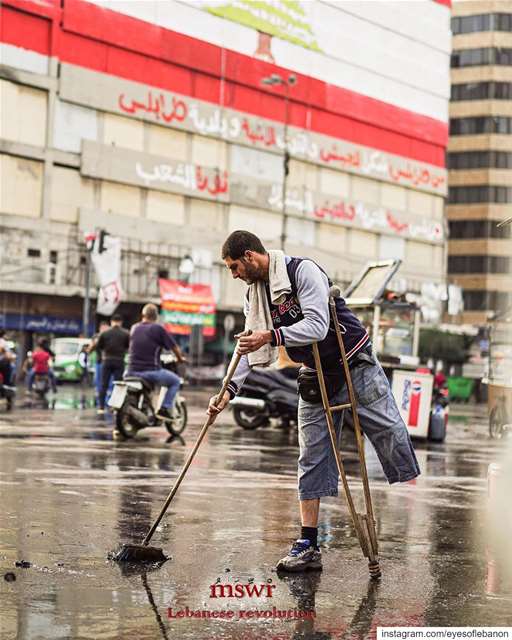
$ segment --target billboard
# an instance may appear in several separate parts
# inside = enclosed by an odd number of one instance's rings
[[[211,338],[215,337],[215,318],[216,306],[210,285],[196,284],[188,284],[178,280],[159,279],[161,302],[161,317],[169,332],[180,335],[191,335],[193,325],[201,325],[203,329],[203,336]]]

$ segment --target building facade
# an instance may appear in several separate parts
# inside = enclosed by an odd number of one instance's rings
[[[291,255],[306,255],[320,262],[340,284],[348,283],[367,261],[400,257],[404,263],[399,275],[408,290],[419,291],[423,283],[444,283],[447,257],[443,202],[448,190],[445,157],[448,135],[450,10],[446,0],[414,2],[269,2],[227,1],[108,2],[4,0],[2,7],[0,86],[0,325],[27,329],[28,317],[37,326],[72,331],[63,320],[79,324],[84,293],[85,234],[99,227],[122,239],[122,277],[126,308],[158,297],[158,277],[176,278],[182,256],[192,255],[196,266],[190,281],[211,284],[220,312],[241,311],[242,285],[231,280],[220,259],[220,245],[230,231],[244,227],[258,234],[269,248],[283,247]],[[285,189],[285,150],[289,155]]]
[[[447,160],[449,171],[449,194],[447,213],[450,234],[448,266],[449,280],[462,287],[464,300],[464,321],[483,325],[489,313],[506,309],[512,304],[511,260],[512,246],[510,226],[498,227],[496,223],[510,216],[512,199],[512,4],[509,0],[479,1],[470,2],[454,2],[452,19],[453,47],[451,62],[450,139]]]

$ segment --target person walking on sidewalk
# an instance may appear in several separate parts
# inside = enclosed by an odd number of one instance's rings
[[[116,313],[111,319],[111,327],[99,334],[98,338],[93,347],[98,353],[101,353],[101,384],[99,393],[98,410],[99,415],[104,414],[105,408],[105,401],[111,377],[115,381],[122,380],[124,369],[125,357],[129,347],[130,335],[128,331],[122,327],[122,317]]]
[[[258,237],[246,231],[233,231],[222,247],[222,257],[233,278],[244,280],[249,286],[244,302],[247,329],[253,330],[250,335],[241,334],[237,352],[243,356],[228,389],[217,407],[212,397],[208,409],[209,415],[217,415],[240,389],[252,366],[270,364],[275,359],[277,347],[284,345],[292,361],[302,363],[310,376],[299,376],[299,394],[298,426],[299,434],[298,489],[301,531],[287,555],[278,562],[277,570],[298,571],[322,568],[321,552],[318,545],[318,526],[320,498],[338,495],[338,472],[318,388],[312,346],[316,341],[328,387],[330,405],[336,405],[348,403],[348,395],[339,346],[328,306],[329,292],[332,283],[322,268],[310,259],[286,256],[282,251],[266,251]],[[370,338],[358,319],[349,309],[342,298],[336,298],[336,309],[358,405],[358,414],[362,429],[374,447],[389,483],[410,481],[419,475],[420,471],[407,429],[401,417],[386,376],[372,352]],[[343,414],[335,413],[334,420],[339,442]],[[316,387],[311,385],[311,373]]]
[[[95,388],[95,403],[98,408],[99,406],[99,400],[101,388],[102,352],[96,348],[97,342],[101,333],[102,333],[110,328],[110,324],[107,320],[102,320],[99,325],[99,328],[97,333],[93,335],[91,342],[87,348],[88,355],[89,354],[96,350],[96,357],[93,383]]]
[[[166,393],[157,417],[163,420],[171,420],[171,409],[176,395],[180,387],[180,380],[179,376],[161,366],[160,357],[162,350],[170,350],[175,354],[178,362],[185,362],[185,358],[173,337],[158,322],[158,308],[153,304],[146,304],[142,310],[142,320],[131,327],[130,340],[129,362],[127,375],[139,377],[150,382],[166,388]]]

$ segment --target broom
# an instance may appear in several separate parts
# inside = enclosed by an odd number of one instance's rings
[[[150,541],[176,493],[199,447],[208,429],[216,419],[216,415],[209,415],[198,437],[194,446],[162,508],[160,513],[146,536],[141,544],[123,544],[117,552],[109,554],[110,559],[119,562],[132,562],[163,563],[168,559],[160,548],[148,546]],[[241,356],[238,352],[231,362],[224,380],[222,388],[215,400],[215,405],[219,404],[223,397],[239,363]],[[245,331],[244,336],[250,335],[251,331]]]

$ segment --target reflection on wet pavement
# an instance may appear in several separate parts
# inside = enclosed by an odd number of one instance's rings
[[[142,432],[134,442],[113,442],[111,418],[96,418],[87,394],[82,405],[79,391],[63,389],[53,410],[41,407],[21,408],[0,416],[0,489],[3,512],[0,528],[2,574],[15,573],[15,581],[1,580],[0,636],[19,640],[73,638],[281,639],[374,638],[376,626],[512,625],[512,604],[505,594],[488,595],[485,516],[488,464],[500,459],[503,443],[489,441],[483,411],[452,423],[448,441],[441,446],[418,442],[417,451],[423,474],[413,483],[389,487],[375,468],[371,474],[383,575],[381,582],[369,582],[367,566],[353,533],[342,498],[328,498],[323,505],[319,535],[324,557],[324,572],[295,576],[278,576],[273,567],[297,535],[296,466],[296,433],[273,429],[242,432],[227,414],[210,430],[176,498],[152,541],[173,557],[159,569],[124,568],[106,560],[107,553],[121,543],[140,542],[160,508],[202,425],[208,392],[188,392],[190,423],[180,440],[169,441],[163,428]],[[349,473],[356,473],[355,455],[348,452]],[[16,560],[30,561],[30,568],[15,567]],[[362,500],[362,489],[355,483],[354,495]]]

